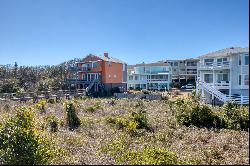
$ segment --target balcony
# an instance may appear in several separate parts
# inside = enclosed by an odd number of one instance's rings
[[[147,81],[148,83],[151,82],[168,82],[168,79],[148,79]]]
[[[224,62],[226,61],[222,62],[224,63],[220,62],[207,62],[203,64],[199,64],[198,67],[199,70],[214,70],[212,69],[217,70],[226,69],[230,69],[231,66],[229,61]]]
[[[92,69],[89,67],[78,67],[78,71],[90,71]]]
[[[221,82],[210,83],[206,83],[209,85],[217,89],[229,89],[230,87],[230,81],[219,81]]]

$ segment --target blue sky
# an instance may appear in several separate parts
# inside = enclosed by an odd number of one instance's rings
[[[130,64],[145,62],[153,62],[164,59],[174,59],[193,58],[206,53],[233,46],[248,47],[249,43],[249,0],[0,0],[0,64],[13,64],[16,60],[19,65],[51,65],[75,58],[81,58],[90,53],[99,55],[108,52],[110,56],[118,58]]]

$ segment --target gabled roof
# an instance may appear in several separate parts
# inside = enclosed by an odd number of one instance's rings
[[[231,48],[227,48],[213,52],[203,55],[199,56],[198,58],[214,57],[219,57],[228,56],[241,53],[248,53],[249,51],[249,47],[244,48],[238,47],[229,47]]]
[[[116,58],[110,57],[106,58],[108,57],[103,57],[96,55],[87,55],[87,56],[83,58],[83,60],[88,57],[90,56],[99,58],[100,59],[104,61],[108,61],[116,63],[123,63],[127,64],[127,63],[123,61]],[[83,62],[79,62],[77,63],[81,63]]]
[[[116,58],[110,57],[106,58],[108,57],[98,57],[105,61],[109,61],[117,63],[125,63],[125,64],[127,63],[123,61]]]

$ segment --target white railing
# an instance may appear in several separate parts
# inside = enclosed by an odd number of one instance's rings
[[[209,83],[205,83],[208,85],[213,87],[217,89],[224,88],[229,88],[230,87],[230,83],[229,80],[227,84],[227,82],[221,82]]]
[[[249,104],[249,96],[235,96],[231,95],[231,96],[225,94],[221,92],[209,84],[208,84],[204,82],[197,82],[197,88],[200,89],[200,88],[205,90],[209,93],[213,95],[221,101],[225,103],[225,102],[229,101],[233,101],[239,104]]]
[[[207,62],[208,63],[200,64],[199,63],[198,68],[201,69],[229,69],[230,67],[230,62],[225,62],[227,63],[223,62],[225,63],[215,62],[211,63]]]
[[[228,101],[227,100],[227,99],[226,95],[221,92],[208,84],[204,82],[200,83],[201,87],[211,94],[212,94],[221,101],[224,102]]]
[[[98,80],[99,82],[99,79],[96,79],[92,81],[86,89],[87,94],[89,91]]]
[[[147,82],[168,82],[168,79],[148,79]]]

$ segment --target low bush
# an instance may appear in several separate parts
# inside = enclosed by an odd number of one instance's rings
[[[179,164],[179,162],[176,154],[175,153],[163,148],[149,147],[145,147],[144,149],[139,151],[131,150],[125,153],[125,154],[118,158],[118,161],[124,163],[131,165],[175,165]]]
[[[32,110],[24,107],[20,107],[16,112],[15,116],[6,120],[6,122],[1,126],[0,131],[0,164],[23,165],[28,165],[47,164],[49,160],[53,155],[52,150],[47,140],[39,136],[38,132],[34,125],[33,119],[33,115]]]
[[[211,108],[207,105],[199,104],[198,102],[194,102],[190,100],[188,100],[178,99],[175,103],[176,107],[176,111],[175,115],[177,119],[178,122],[186,126],[194,125],[195,126],[199,127],[203,127],[212,128],[210,127],[224,128],[225,126],[225,124],[224,119],[219,116],[213,112]]]
[[[56,100],[52,98],[48,99],[47,102],[51,104],[55,104],[56,102]]]
[[[226,124],[226,126],[228,129],[241,130],[248,130],[249,128],[249,108],[245,106],[241,106],[235,103],[229,102],[225,104],[224,104],[221,109],[221,115],[224,119]]]
[[[41,100],[37,103],[35,104],[37,105],[35,105],[37,109],[40,109],[38,110],[42,113],[45,113],[45,107],[46,101],[47,100],[43,99]]]
[[[92,106],[85,107],[87,108],[84,109],[88,112],[95,112],[93,111],[97,110],[101,108],[101,106],[99,102],[94,103]]]
[[[140,109],[136,110],[131,111],[130,115],[126,117],[119,116],[117,117],[108,116],[105,118],[108,123],[113,124],[119,129],[123,129],[127,130],[130,134],[135,134],[138,130],[139,129],[144,129],[149,130],[151,129],[147,118],[146,113],[144,110]]]
[[[59,120],[54,116],[50,116],[46,117],[45,121],[47,122],[47,126],[51,132],[57,132],[58,130]]]

